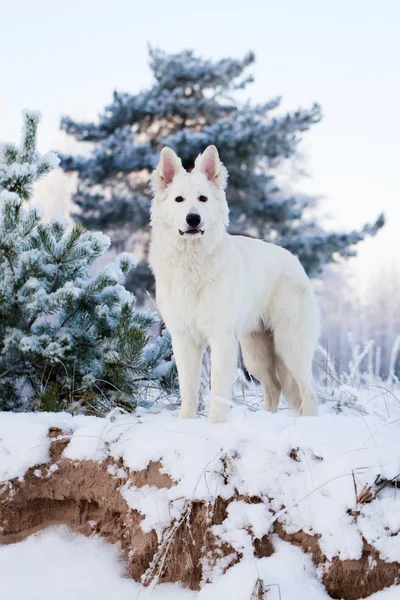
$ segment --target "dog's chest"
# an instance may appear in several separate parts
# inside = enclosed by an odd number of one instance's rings
[[[201,338],[208,337],[217,316],[217,305],[214,291],[216,283],[216,279],[210,269],[206,271],[195,263],[191,265],[181,263],[166,271],[159,273],[156,278],[157,292],[157,302],[161,313],[166,324],[169,329],[190,331],[194,335]]]

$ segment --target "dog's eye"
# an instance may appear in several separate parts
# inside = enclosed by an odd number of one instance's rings
[[[183,202],[184,200],[185,199],[181,196],[177,196],[175,199],[176,202]]]
[[[202,195],[199,196],[199,201],[204,202],[205,202],[209,199],[206,196]]]

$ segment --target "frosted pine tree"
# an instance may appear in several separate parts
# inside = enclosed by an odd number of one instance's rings
[[[60,163],[53,152],[42,156],[36,150],[36,132],[40,114],[26,111],[21,146],[7,144],[0,146],[0,410],[27,409],[60,410],[79,405],[101,413],[118,404],[127,407],[135,406],[139,402],[138,391],[144,380],[157,377],[164,386],[174,377],[167,340],[156,342],[157,352],[147,349],[148,359],[142,355],[147,342],[147,329],[153,322],[153,314],[135,311],[135,298],[123,285],[125,277],[137,260],[125,252],[95,275],[89,275],[89,268],[109,247],[110,239],[101,233],[90,233],[78,222],[71,230],[64,218],[55,218],[49,223],[43,223],[39,209],[28,205],[33,183]],[[161,366],[162,373],[158,376],[153,371]]]
[[[326,232],[313,220],[306,216],[312,199],[297,195],[287,196],[280,190],[276,180],[277,169],[295,154],[304,133],[321,119],[321,111],[318,105],[284,114],[278,112],[281,99],[277,98],[261,104],[241,103],[235,100],[235,91],[245,89],[253,80],[246,72],[255,59],[252,53],[241,59],[205,60],[188,51],[177,54],[167,54],[159,50],[150,50],[150,66],[154,76],[154,83],[149,89],[136,94],[114,92],[113,100],[96,123],[78,123],[67,117],[62,119],[61,128],[79,141],[91,144],[90,156],[62,156],[61,166],[66,171],[75,171],[78,176],[78,187],[73,199],[79,209],[76,220],[96,229],[106,229],[121,247],[134,233],[139,239],[148,222],[150,193],[149,182],[150,174],[158,161],[160,149],[165,145],[171,146],[181,158],[185,168],[190,169],[196,157],[209,144],[215,144],[229,173],[227,196],[230,207],[231,231],[256,236],[283,245],[298,255],[307,272],[312,276],[319,273],[323,265],[333,260],[335,255],[349,256],[354,254],[354,246],[368,234],[374,234],[383,223],[383,217],[360,231],[341,233]],[[139,267],[140,278],[136,281],[148,284],[149,273],[144,262]]]

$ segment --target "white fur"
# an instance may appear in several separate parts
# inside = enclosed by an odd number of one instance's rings
[[[180,418],[195,417],[197,404],[202,356],[206,345],[211,347],[211,397],[210,420],[216,422],[226,420],[237,364],[237,353],[239,340],[247,370],[261,381],[265,395],[264,408],[271,411],[276,411],[281,389],[294,409],[301,415],[316,415],[317,401],[313,387],[311,365],[319,334],[319,311],[310,282],[297,258],[285,249],[263,241],[240,236],[231,236],[226,231],[229,213],[224,191],[227,174],[213,145],[197,158],[193,171],[189,174],[183,168],[180,160],[170,148],[164,148],[158,166],[153,175],[154,196],[151,213],[152,238],[150,250],[150,264],[155,276],[157,304],[171,336],[179,377],[182,404]],[[197,212],[201,218],[200,228],[204,233],[180,234],[188,230],[186,215]],[[200,202],[199,195],[207,197],[207,202]],[[183,197],[184,201],[176,202],[175,197]]]

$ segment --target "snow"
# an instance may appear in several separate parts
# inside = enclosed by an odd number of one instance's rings
[[[89,539],[81,535],[74,534],[65,527],[57,527],[32,536],[20,543],[7,546],[0,546],[0,563],[1,567],[0,590],[0,597],[9,600],[55,600],[72,600],[86,600],[94,598],[98,600],[108,600],[113,597],[122,600],[132,600],[137,598],[141,589],[140,585],[124,577],[124,569],[116,548],[95,537]],[[179,590],[178,586],[163,586],[162,591],[158,590],[151,596],[155,600],[170,600],[191,597],[189,593]],[[139,598],[147,597],[143,592]]]
[[[261,538],[264,534],[270,530],[273,520],[273,515],[265,504],[250,504],[243,501],[234,501],[228,505],[228,516],[221,525],[214,526],[214,533],[222,540],[230,544],[236,550],[249,558],[253,557],[253,549],[252,538],[248,532],[249,527],[256,538]]]
[[[128,272],[131,269],[136,267],[139,261],[139,260],[134,254],[126,252],[123,252],[118,255],[115,262],[121,269],[124,273]]]
[[[25,472],[31,467],[50,461],[49,452],[50,441],[47,436],[49,427],[58,427],[64,431],[72,431],[74,427],[79,427],[82,420],[85,424],[91,421],[93,417],[84,417],[78,416],[72,418],[70,414],[64,413],[22,413],[0,412],[0,484],[9,479],[17,477],[22,479]]]
[[[169,489],[124,487],[123,492],[128,503],[144,515],[143,527],[147,532],[153,528],[160,533],[170,519],[181,511],[184,497],[212,501],[217,495],[230,499],[236,489],[242,496],[264,496],[271,514],[263,516],[264,531],[258,530],[258,536],[268,532],[274,520],[279,519],[290,533],[302,530],[320,534],[320,545],[329,560],[338,555],[342,559],[359,559],[362,551],[363,537],[378,546],[384,557],[399,556],[395,534],[399,529],[399,508],[393,488],[388,487],[379,492],[379,502],[357,505],[354,488],[354,477],[359,491],[365,486],[373,484],[377,476],[392,478],[400,472],[400,421],[397,414],[384,420],[373,413],[366,417],[323,414],[316,419],[311,417],[297,418],[287,414],[251,413],[235,407],[232,411],[228,422],[215,427],[203,418],[181,422],[172,411],[160,411],[158,415],[140,408],[136,415],[114,414],[111,419],[97,419],[77,430],[65,452],[70,459],[102,460],[109,453],[117,459],[121,457],[126,465],[133,470],[145,469],[149,461],[162,461],[163,469],[177,484]],[[246,514],[241,515],[241,519],[251,519],[249,506],[243,504]],[[360,510],[359,525],[348,511]],[[381,515],[384,511],[392,516],[382,522]],[[223,469],[229,472],[228,483],[224,482]],[[240,520],[237,514],[229,518]]]
[[[359,522],[360,530],[364,537],[377,548],[380,553],[381,558],[387,561],[394,560],[400,563],[400,542],[398,536],[394,535],[387,535],[387,532],[400,532],[400,503],[398,499],[396,504],[390,500],[394,493],[383,497],[377,497],[374,502],[365,506]]]
[[[61,161],[57,154],[53,152],[47,152],[47,153],[43,155],[42,160],[43,163],[47,164],[50,169],[54,169],[59,166],[59,165]]]
[[[102,461],[108,456],[123,460],[124,468],[108,467],[109,474],[122,480],[121,491],[129,505],[143,514],[142,529],[147,532],[154,528],[159,537],[172,520],[181,516],[187,498],[213,502],[218,495],[227,499],[238,494],[239,498],[229,504],[227,517],[213,532],[243,555],[242,561],[223,574],[223,558],[210,575],[212,581],[196,593],[171,586],[156,587],[151,597],[211,600],[230,597],[234,588],[236,600],[249,600],[257,577],[270,584],[269,599],[324,600],[328,598],[310,558],[299,549],[272,536],[276,552],[269,558],[254,559],[251,534],[258,538],[270,533],[277,518],[289,533],[301,530],[320,536],[319,543],[327,558],[358,559],[361,555],[364,539],[377,548],[383,561],[400,561],[398,534],[400,530],[400,508],[398,490],[390,485],[384,486],[370,503],[357,502],[356,495],[370,486],[373,494],[377,479],[393,479],[400,473],[400,406],[396,396],[372,397],[357,388],[357,403],[353,393],[348,405],[322,402],[319,417],[296,417],[287,410],[272,414],[242,406],[234,406],[226,424],[212,425],[206,419],[207,407],[197,419],[182,421],[177,418],[177,411],[158,403],[150,409],[140,408],[133,415],[114,410],[105,418],[60,413],[22,414],[0,413],[0,481],[13,477],[22,477],[27,468],[49,461],[47,431],[50,426],[59,427],[72,437],[63,454],[69,459]],[[8,576],[11,566],[6,568],[8,580],[0,579],[0,586],[20,586],[18,590],[5,588],[4,598],[22,598],[24,584],[43,598],[53,598],[49,581],[61,581],[62,595],[83,598],[89,584],[99,586],[90,595],[100,600],[112,589],[112,597],[145,597],[149,593],[138,584],[123,578],[117,552],[96,538],[85,539],[57,529],[44,532],[14,546],[0,547],[0,565],[17,564],[24,577]],[[127,476],[127,469],[144,470],[150,461],[161,461],[162,469],[175,483],[171,488],[135,487]],[[370,596],[375,600],[392,600],[399,595],[399,587]],[[253,496],[263,497],[263,504],[249,504],[242,499]],[[40,470],[40,476],[51,477],[54,469]],[[38,577],[45,569],[52,577]],[[94,584],[92,572],[101,574]],[[73,571],[77,577],[67,577]]]
[[[0,201],[7,201],[5,200],[13,201],[17,201],[18,199],[18,195],[14,192],[10,192],[7,190],[1,190],[0,193]],[[0,144],[0,153],[2,148]]]
[[[55,527],[31,536],[22,542],[0,547],[1,576],[0,581],[0,597],[9,600],[21,600],[27,598],[31,600],[87,600],[93,598],[104,600],[115,598],[123,600],[220,600],[227,597],[236,600],[250,600],[252,590],[259,577],[264,581],[268,590],[268,600],[331,600],[315,575],[315,571],[310,558],[299,549],[274,537],[275,553],[269,558],[245,560],[229,569],[225,575],[218,577],[199,592],[190,591],[176,584],[164,584],[160,586],[145,588],[124,576],[124,568],[116,547],[107,544],[95,536],[88,538],[71,532],[65,527]],[[398,600],[399,594],[398,585],[369,596],[369,600]]]
[[[21,111],[24,121],[26,116],[30,118],[36,122],[40,122],[42,118],[42,114],[40,110],[34,110],[26,108]]]

